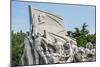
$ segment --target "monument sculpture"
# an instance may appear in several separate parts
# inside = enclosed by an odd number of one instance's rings
[[[27,38],[26,37],[22,46],[24,47],[22,47],[23,49],[23,53],[21,59],[22,65],[32,65],[47,64],[64,63],[72,62],[76,62],[91,61],[95,61],[95,49],[93,49],[91,44],[89,42],[86,47],[87,48],[79,47],[77,46],[77,42],[72,38],[67,36],[67,32],[65,28],[64,29],[64,24],[62,23],[64,23],[62,18],[48,11],[44,10],[34,9],[30,7],[32,6],[27,7],[29,8],[30,25],[30,29],[29,34]]]

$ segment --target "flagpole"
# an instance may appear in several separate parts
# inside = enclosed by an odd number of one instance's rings
[[[29,12],[29,19],[30,25],[29,32],[31,36],[32,34],[32,17],[31,6],[30,5],[28,6]]]

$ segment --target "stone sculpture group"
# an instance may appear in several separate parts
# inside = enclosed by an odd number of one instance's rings
[[[23,44],[22,45],[23,53],[21,59],[22,65],[32,65],[49,64],[63,63],[76,62],[82,62],[93,61],[97,60],[95,58],[95,49],[93,48],[93,44],[90,42],[86,44],[86,48],[82,47],[78,47],[77,44],[76,40],[75,39],[68,36],[63,24],[63,19],[60,17],[46,10],[33,9],[32,10],[30,6],[28,7],[29,9],[30,25],[30,32],[28,33],[28,37],[26,38],[25,39]]]

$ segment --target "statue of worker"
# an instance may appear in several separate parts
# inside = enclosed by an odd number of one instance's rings
[[[36,36],[36,39],[35,39],[35,49],[39,55],[43,58],[45,64],[48,64],[48,61],[44,53],[44,50],[42,45],[44,45],[44,47],[46,49],[46,44],[42,44],[43,43],[43,37],[38,32]],[[38,64],[38,61],[36,62]],[[39,59],[38,60],[39,60]]]

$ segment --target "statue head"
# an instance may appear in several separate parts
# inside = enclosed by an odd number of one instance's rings
[[[39,14],[38,19],[39,23],[44,23],[45,21],[45,14],[43,13],[41,14]]]

